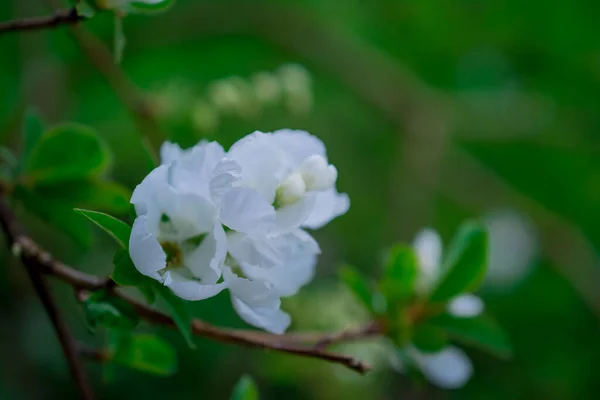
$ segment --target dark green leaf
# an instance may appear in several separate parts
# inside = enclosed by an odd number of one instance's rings
[[[111,342],[110,347],[113,355],[112,360],[127,367],[148,373],[161,376],[168,376],[173,374],[177,369],[177,357],[175,349],[167,342],[158,337],[147,334],[127,334],[119,332],[110,332],[110,339]]]
[[[47,184],[94,177],[106,170],[110,161],[110,152],[93,128],[77,124],[63,124],[44,133],[33,148],[24,171],[27,180],[31,185],[40,183]]]
[[[123,29],[123,17],[115,13],[114,20],[114,58],[116,64],[120,64],[122,60],[123,53],[126,45],[126,38]]]
[[[101,325],[110,328],[122,330],[132,330],[139,322],[139,316],[135,311],[130,304],[117,297],[112,296],[104,291],[99,291],[90,296],[83,306],[86,323],[92,330]]]
[[[500,326],[491,317],[483,315],[478,317],[464,318],[457,317],[447,314],[430,319],[429,323],[443,329],[449,334],[451,338],[474,346],[491,353],[499,357],[506,358],[512,356],[512,348],[508,338]]]
[[[128,248],[129,237],[131,234],[131,227],[125,223],[107,214],[94,211],[79,209],[75,209],[75,211],[81,214],[106,232],[117,241],[117,243],[124,249]]]
[[[434,353],[443,349],[448,344],[448,333],[438,326],[426,323],[420,325],[415,331],[412,342],[416,348],[427,353]]]
[[[173,294],[173,292],[167,287],[155,281],[153,286],[156,291],[158,296],[164,300],[176,325],[186,341],[190,348],[195,348],[193,341],[191,328],[192,318],[187,309],[187,306],[185,301]]]
[[[119,285],[126,286],[136,286],[148,283],[152,279],[140,273],[135,267],[130,257],[128,249],[120,249],[115,254],[113,258],[114,270],[111,276],[114,281]]]
[[[384,274],[380,283],[382,292],[386,299],[387,305],[394,305],[394,304],[408,301],[412,296],[414,292],[414,286],[418,270],[417,260],[413,248],[406,246],[396,246],[390,252],[386,261]]]
[[[366,279],[353,267],[349,266],[342,266],[339,271],[340,279],[369,310],[373,310],[373,296],[371,291],[368,286]]]
[[[234,388],[231,398],[231,400],[258,400],[259,396],[257,388],[254,382],[250,376],[244,375],[239,380]]]
[[[46,198],[57,199],[72,204],[72,207],[103,210],[102,211],[120,214],[126,214],[130,209],[129,199],[131,195],[130,191],[122,185],[112,182],[96,179],[90,180],[78,180],[58,183],[50,185],[39,185],[34,188],[35,192]]]
[[[430,297],[430,301],[438,303],[447,301],[461,293],[474,290],[482,280],[485,273],[487,260],[487,233],[485,229],[482,225],[470,221],[461,225],[449,248],[442,267],[442,276]]]
[[[75,212],[73,210],[71,205],[58,200],[45,198],[21,185],[18,185],[13,192],[13,197],[22,204],[26,211],[37,216],[51,225],[63,231],[78,243],[86,247],[90,247],[92,240],[92,236],[91,227],[88,222]]]
[[[26,165],[32,150],[42,136],[44,129],[44,125],[36,111],[33,109],[27,109],[25,116],[23,138],[23,142],[21,151],[20,164],[21,168]]]

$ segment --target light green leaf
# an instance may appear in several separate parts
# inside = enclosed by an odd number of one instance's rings
[[[90,246],[92,242],[92,237],[91,226],[73,210],[71,205],[59,200],[44,198],[24,186],[17,185],[13,192],[13,196],[23,207],[26,211],[38,217],[53,226],[61,230],[71,237],[76,242],[86,247]]]
[[[94,6],[95,2],[89,3],[89,2],[85,0],[82,0],[78,1],[75,7],[78,15],[86,18],[90,18],[94,17],[96,12],[96,8]]]
[[[91,221],[115,239],[120,246],[124,249],[128,247],[129,237],[131,234],[131,227],[124,222],[104,213],[94,211],[79,209],[74,210],[79,213]]]
[[[432,324],[424,323],[416,328],[412,342],[414,346],[423,352],[428,353],[433,353],[438,352],[446,346],[448,342],[448,334],[441,328]]]
[[[47,184],[94,177],[105,171],[110,163],[110,153],[107,147],[101,140],[97,133],[91,128],[83,125],[75,124],[63,124],[44,133],[33,148],[24,171],[26,181],[34,185],[40,183]]]
[[[116,64],[120,64],[122,60],[123,54],[126,44],[126,39],[123,28],[123,18],[119,15],[115,14],[114,19],[114,58]]]
[[[508,338],[497,322],[490,317],[485,315],[469,318],[459,318],[448,314],[444,314],[431,319],[429,323],[439,327],[447,332],[451,338],[466,344],[472,345],[502,358],[507,358],[512,356],[512,347]]]
[[[339,271],[339,276],[342,281],[352,292],[369,310],[373,310],[373,295],[366,280],[354,267],[348,266],[342,266]]]
[[[78,180],[52,184],[53,185],[39,185],[34,188],[35,192],[45,198],[57,199],[71,204],[73,208],[81,208],[96,209],[111,213],[126,214],[129,210],[130,206],[129,201],[131,194],[129,190],[118,183],[95,179],[90,180]]]
[[[259,400],[259,395],[258,390],[252,378],[244,374],[239,380],[234,388],[231,398],[231,400]]]
[[[481,225],[471,221],[461,225],[448,250],[443,265],[441,278],[438,282],[436,287],[432,290],[430,298],[431,302],[438,303],[447,301],[459,294],[476,289],[476,288],[484,277],[487,263],[487,243],[488,241],[486,229]]]
[[[401,245],[393,248],[390,252],[386,261],[384,274],[380,283],[381,291],[386,299],[388,306],[406,302],[411,298],[414,292],[414,286],[418,271],[418,266],[416,256],[413,249],[408,246]]]
[[[21,168],[25,166],[34,147],[42,136],[44,129],[44,125],[37,112],[33,109],[27,109],[25,116],[23,134],[23,140],[20,159],[19,163]]]
[[[153,287],[159,297],[163,299],[168,308],[175,323],[190,348],[195,348],[191,328],[192,318],[187,309],[187,306],[185,301],[178,297],[167,287],[155,281]]]
[[[112,353],[112,360],[124,366],[144,372],[160,376],[168,376],[173,374],[177,369],[177,357],[176,352],[172,345],[160,338],[156,336],[148,334],[128,334],[120,332],[110,332],[109,339],[111,343],[109,347]]]
[[[115,329],[124,330],[132,330],[139,322],[140,318],[130,304],[117,297],[109,295],[106,291],[98,291],[91,295],[83,305],[85,320],[88,326],[94,331],[99,325]]]

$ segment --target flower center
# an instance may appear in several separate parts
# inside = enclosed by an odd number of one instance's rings
[[[181,250],[177,243],[172,242],[168,241],[164,241],[160,243],[162,248],[166,255],[167,260],[166,267],[167,270],[177,268],[183,265],[183,255]]]

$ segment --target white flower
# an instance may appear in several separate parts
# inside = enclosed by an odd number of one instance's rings
[[[243,138],[234,144],[228,152],[220,167],[224,176],[228,176],[231,182],[231,189],[222,194],[221,217],[223,224],[236,231],[249,234],[280,233],[289,232],[299,227],[316,228],[322,227],[332,219],[345,213],[349,207],[348,195],[336,193],[335,185],[337,170],[327,162],[324,144],[317,138],[304,131],[280,130],[269,134],[256,132]]]
[[[138,216],[134,222],[129,244],[130,256],[136,268],[143,274],[157,280],[167,286],[178,296],[187,300],[201,300],[217,294],[226,287],[226,283],[219,283],[227,250],[227,238],[218,217],[218,203],[213,200],[209,187],[213,181],[212,174],[215,165],[224,155],[223,149],[217,143],[203,143],[193,149],[184,152],[175,145],[167,144],[161,149],[163,160],[169,162],[158,167],[150,173],[134,191],[130,202],[134,205]],[[190,168],[195,170],[193,181]]]

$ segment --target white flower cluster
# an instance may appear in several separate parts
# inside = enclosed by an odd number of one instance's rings
[[[349,200],[346,194],[339,194],[336,189],[337,169],[328,163],[324,143],[305,131],[280,130],[272,133],[255,132],[236,142],[227,153],[217,142],[201,142],[192,148],[183,150],[176,144],[166,142],[161,149],[162,165],[153,170],[134,191],[131,200],[137,213],[129,243],[130,254],[136,268],[143,274],[159,281],[181,298],[192,301],[201,300],[214,296],[225,289],[229,289],[234,309],[248,323],[274,333],[283,333],[290,324],[290,316],[280,309],[280,298],[293,295],[313,277],[317,256],[320,252],[318,244],[303,228],[317,229],[348,210]]]
[[[436,353],[425,353],[412,346],[406,349],[413,360],[431,382],[440,387],[446,389],[460,388],[465,385],[472,375],[473,367],[469,357],[460,349],[453,346],[448,346]],[[424,229],[416,236],[413,246],[416,252],[420,268],[417,283],[417,292],[423,294],[429,291],[440,277],[441,272],[442,242],[437,232],[431,229]],[[448,312],[455,317],[460,318],[476,317],[484,311],[484,302],[478,297],[471,294],[462,294],[451,300],[448,306]],[[399,366],[398,360],[392,360],[395,366]]]

